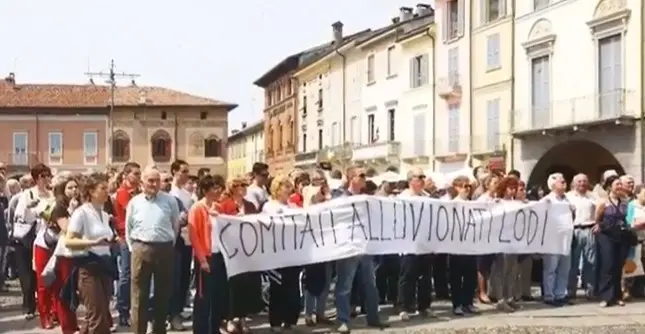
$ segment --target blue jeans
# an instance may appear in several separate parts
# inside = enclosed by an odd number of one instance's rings
[[[579,228],[574,230],[571,254],[571,267],[569,279],[568,291],[570,296],[573,296],[577,290],[577,271],[572,268],[577,268],[581,265],[580,273],[584,289],[589,296],[593,293],[595,284],[595,263],[596,251],[595,238],[592,231],[592,228]]]
[[[375,282],[375,275],[374,264],[372,256],[364,255],[338,260],[336,262],[337,277],[336,290],[335,288],[336,297],[337,319],[342,323],[349,323],[351,309],[350,300],[352,285],[358,266],[361,265],[360,276],[360,284],[365,290],[363,291],[365,307],[367,314],[367,323],[372,324],[376,324],[380,322],[378,311],[378,292]]]
[[[571,266],[571,255],[548,254],[543,256],[543,280],[544,300],[549,301],[565,299],[567,296],[567,289]]]
[[[131,272],[131,254],[126,243],[120,244],[120,251],[117,262],[119,275],[117,287],[117,299],[116,308],[120,316],[129,318],[130,314]]]
[[[329,292],[332,270],[331,264],[329,262],[325,267],[325,286],[323,290],[319,296],[315,296],[305,289],[304,294],[304,303],[305,315],[309,316],[314,315],[320,316],[324,316],[326,307],[326,303]]]
[[[183,312],[188,292],[189,285],[183,284],[190,279],[185,276],[190,276],[190,264],[192,260],[192,248],[183,244],[184,242],[175,244],[175,270],[173,280],[173,291],[170,302],[169,309],[169,318],[171,319],[176,316],[181,314]]]

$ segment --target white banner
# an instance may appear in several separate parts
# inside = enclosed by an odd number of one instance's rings
[[[220,216],[215,219],[217,238],[224,256],[229,276],[250,271],[258,271],[337,260],[362,254],[433,253],[468,254],[517,253],[568,254],[571,248],[572,230],[572,216],[569,204],[538,202],[527,203],[513,202],[488,203],[447,201],[425,198],[386,198],[370,196],[354,196],[334,200],[304,209],[291,209],[277,215]]]

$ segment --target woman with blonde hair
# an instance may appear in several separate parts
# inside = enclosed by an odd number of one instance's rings
[[[494,287],[491,283],[491,289],[488,289],[493,263],[497,254],[483,254],[478,256],[478,297],[479,301],[485,304],[490,304],[491,302],[489,295],[494,293]],[[502,178],[498,175],[490,172],[482,182],[482,188],[484,192],[480,194],[475,200],[479,202],[494,202],[496,195],[496,189],[497,185]]]
[[[250,333],[250,329],[244,319],[255,310],[253,303],[255,296],[261,295],[261,283],[260,274],[253,272],[249,272],[234,276],[229,279],[230,314],[226,329],[230,333]],[[249,185],[243,177],[236,177],[228,182],[225,190],[220,198],[217,206],[220,214],[235,216],[239,216],[252,214],[256,214],[257,210],[252,203],[244,199],[246,195],[246,189]]]
[[[269,309],[269,321],[272,332],[282,332],[283,328],[288,330],[297,324],[300,311],[300,285],[299,278],[301,267],[287,267],[269,271],[270,284],[269,291],[270,296]],[[270,185],[270,190],[271,200],[266,203],[263,207],[262,212],[271,215],[277,215],[282,214],[291,210],[288,200],[294,189],[293,184],[287,176],[279,175],[274,178]]]

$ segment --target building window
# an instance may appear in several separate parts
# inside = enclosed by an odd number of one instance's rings
[[[112,161],[121,163],[130,161],[130,140],[128,135],[122,130],[119,130],[114,133],[112,141]]]
[[[450,87],[454,87],[459,84],[459,51],[458,47],[453,47],[448,52],[448,75],[449,75],[448,79]]]
[[[288,80],[285,85],[286,87],[286,95],[288,96],[292,95],[293,88],[292,86],[292,82],[289,80]]]
[[[500,33],[496,33],[487,37],[487,70],[493,70],[501,68],[500,49]]]
[[[276,100],[275,102],[278,103],[282,100],[282,95],[281,88],[279,85],[275,88]]]
[[[167,118],[167,113],[166,111],[162,111],[161,114],[161,118],[162,120],[166,120]]]
[[[334,147],[338,145],[338,122],[333,122],[331,128],[331,146]]]
[[[395,59],[394,58],[394,54],[395,46],[390,46],[387,50],[387,76],[390,77],[395,75],[394,64]]]
[[[319,112],[322,111],[323,107],[323,90],[321,87],[318,91],[318,101],[317,99],[318,110]]]
[[[60,132],[51,132],[48,134],[49,150],[49,164],[62,164],[63,146],[63,134]]]
[[[415,56],[410,61],[410,76],[411,80],[410,85],[411,88],[415,88],[420,87],[428,83],[428,74],[429,69],[428,64],[429,63],[428,59],[429,57],[427,53],[423,55]]]
[[[372,54],[367,57],[367,83],[369,84],[374,82],[375,80],[375,72],[374,74],[375,66],[375,56]]]
[[[496,99],[487,102],[487,151],[498,151],[500,147],[499,148],[500,136],[500,99]]]
[[[415,113],[413,117],[413,136],[414,140],[413,145],[413,153],[415,157],[427,156],[426,151],[426,138],[427,134],[426,127],[426,114],[425,110]]]
[[[306,117],[307,113],[307,95],[303,96],[302,107],[302,116],[305,117]]]
[[[84,165],[94,165],[98,164],[98,136],[97,132],[84,132],[83,137]]]
[[[460,105],[455,104],[449,106],[448,115],[448,151],[451,153],[458,153],[460,148],[459,146],[460,128]]]
[[[274,137],[274,131],[272,127],[269,127],[267,138],[266,143],[267,141],[267,151],[271,156],[273,153],[274,142],[273,144]]]
[[[358,117],[356,116],[352,116],[350,120],[350,139],[352,144],[355,145],[360,143],[359,128]]]
[[[482,14],[484,15],[482,23],[489,23],[495,21],[499,19],[505,15],[505,11],[506,1],[504,0],[486,0],[484,11]]]
[[[444,40],[451,40],[455,39],[459,37],[463,31],[463,22],[464,24],[462,4],[464,0],[448,0],[447,3],[446,20],[447,24],[444,31]]]
[[[302,138],[302,152],[305,153],[307,152],[307,134],[305,133],[303,133]]]
[[[28,132],[13,132],[13,152],[12,161],[14,165],[25,166],[29,164],[28,157]]]
[[[217,157],[221,157],[222,155],[222,142],[218,137],[214,135],[211,135],[204,139],[204,157],[208,158]]]
[[[531,126],[534,128],[541,128],[548,127],[550,118],[550,58],[548,55],[531,59],[532,74],[531,83],[531,91]]]
[[[621,34],[606,37],[598,40],[598,72],[599,110],[600,118],[613,118],[621,116],[622,111],[623,89],[622,38]]]
[[[378,139],[375,121],[375,115],[373,114],[369,114],[367,119],[368,135],[368,143],[371,144],[377,141]]]
[[[157,130],[151,138],[151,153],[153,161],[157,163],[165,163],[169,162],[172,158],[172,141],[170,135],[164,130]]]
[[[389,109],[388,112],[388,141],[395,141],[395,119],[396,113],[395,109]]]
[[[204,111],[203,111],[201,112],[200,113],[200,120],[206,120],[207,118],[208,113]]]
[[[277,147],[278,151],[281,151],[283,148],[283,144],[284,128],[281,122],[278,126],[278,130],[277,135],[278,143]]]
[[[321,129],[318,129],[318,150],[322,150],[323,148],[323,137],[324,139],[323,129],[319,128]]]
[[[550,4],[550,0],[533,0],[534,10],[539,10],[546,7]]]

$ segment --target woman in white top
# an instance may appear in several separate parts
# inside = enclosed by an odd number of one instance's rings
[[[490,292],[488,288],[493,263],[496,255],[494,254],[483,254],[478,256],[477,260],[478,274],[478,298],[481,303],[490,304],[491,302],[489,295]],[[493,202],[495,198],[495,193],[497,185],[500,179],[499,175],[492,173],[490,173],[484,180],[482,184],[484,192],[477,197],[474,201],[481,202]]]
[[[67,226],[67,231],[62,241],[70,251],[69,256],[74,257],[75,266],[78,270],[78,282],[77,289],[79,293],[80,301],[85,307],[86,311],[85,321],[79,333],[86,334],[109,334],[112,324],[109,305],[112,280],[111,274],[115,271],[110,269],[111,261],[110,245],[118,240],[109,224],[110,216],[102,209],[108,198],[107,179],[99,174],[95,174],[84,178],[82,182],[81,196],[83,203],[72,213]]]
[[[299,279],[300,271],[300,267],[287,267],[269,271],[270,283],[269,321],[272,332],[281,332],[283,327],[289,329],[297,324],[300,311],[300,284]],[[264,204],[262,212],[270,215],[283,214],[291,209],[288,203],[289,196],[293,193],[294,188],[293,184],[288,177],[280,175],[275,177],[272,181],[270,187],[271,200]]]
[[[21,240],[20,244],[16,249],[17,264],[24,296],[33,296],[36,291],[37,305],[41,327],[45,329],[52,328],[52,316],[54,309],[52,303],[53,297],[51,289],[47,288],[41,276],[52,253],[45,243],[44,236],[46,225],[42,215],[53,207],[55,197],[49,188],[52,176],[50,168],[43,164],[36,164],[30,172],[36,185],[20,193],[15,212],[15,221],[13,234],[15,238]],[[34,313],[32,297],[24,297],[29,299],[26,304],[28,318],[32,318]]]

